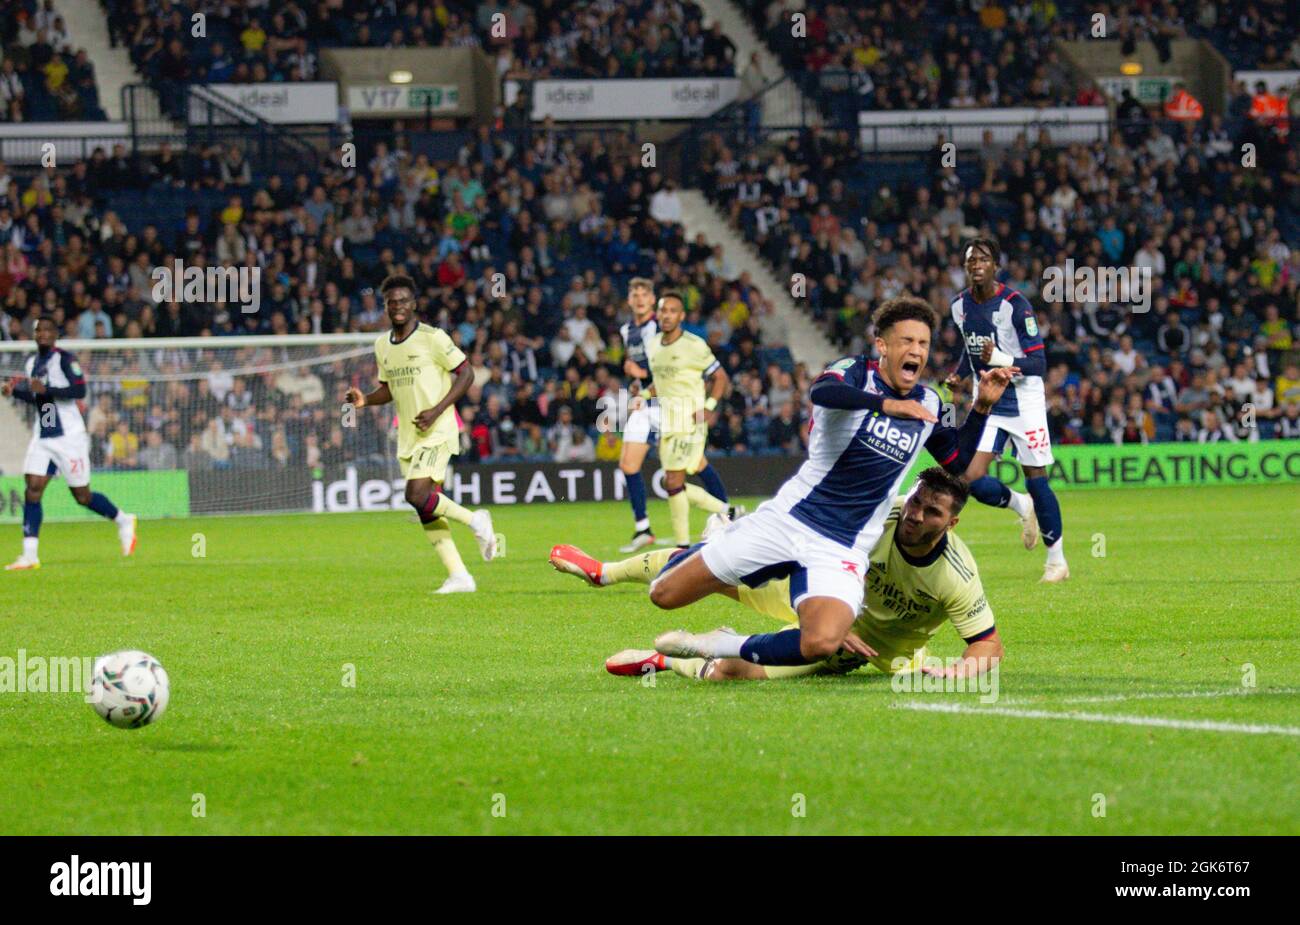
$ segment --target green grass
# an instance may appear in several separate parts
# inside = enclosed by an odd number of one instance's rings
[[[639,585],[594,591],[545,565],[550,544],[568,540],[610,559],[630,530],[625,504],[500,507],[493,516],[508,540],[508,557],[485,565],[462,529],[461,548],[479,582],[479,594],[435,597],[442,569],[406,513],[201,519],[144,523],[138,555],[122,561],[109,524],[52,524],[42,534],[42,571],[0,575],[0,657],[95,655],[126,646],[159,656],[174,680],[170,709],[158,724],[135,732],[110,728],[75,694],[0,693],[0,833],[1231,833],[1300,833],[1300,737],[900,710],[909,700],[982,709],[977,694],[897,694],[879,672],[784,683],[708,685],[665,674],[653,686],[603,673],[602,658],[676,625],[764,630],[773,624],[723,599],[670,615],[654,609]],[[1024,552],[1013,516],[972,503],[958,528],[976,555],[1009,655],[1001,675],[1001,707],[1300,727],[1297,630],[1297,488],[1290,486],[1077,492],[1062,495],[1073,580],[1058,588],[1038,585],[1042,551]],[[1078,697],[1239,690],[1246,663],[1253,664],[1259,688],[1248,696],[1149,698],[1070,705]],[[941,656],[959,653],[961,642],[945,628],[932,649]],[[191,556],[195,532],[206,535],[206,559]],[[344,663],[356,665],[356,688],[342,686]],[[1106,816],[1093,817],[1094,794],[1106,794]],[[206,817],[192,815],[193,795],[204,794]],[[666,527],[666,505],[654,504],[650,515]],[[493,816],[495,794],[505,795],[505,816]],[[791,814],[800,793],[807,815]]]

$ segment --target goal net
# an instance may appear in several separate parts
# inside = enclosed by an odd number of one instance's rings
[[[87,395],[80,404],[89,434],[92,484],[124,508],[148,517],[322,509],[317,502],[326,473],[359,469],[363,481],[401,485],[395,458],[396,434],[392,415],[346,409],[343,396],[350,385],[369,391],[375,386],[374,334],[61,341],[59,347],[76,355],[87,381]],[[28,403],[0,399],[0,521],[21,520],[24,459],[38,410]],[[25,363],[36,347],[31,341],[0,343],[0,378],[25,376]],[[45,495],[46,516],[52,520],[89,517],[55,481]]]

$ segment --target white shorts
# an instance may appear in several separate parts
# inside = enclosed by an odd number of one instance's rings
[[[74,488],[88,486],[90,479],[90,448],[89,435],[85,432],[76,435],[45,438],[33,437],[29,445],[23,468],[25,474],[45,476],[62,475],[69,486]]]
[[[727,584],[754,588],[781,577],[790,577],[790,604],[795,610],[806,597],[831,597],[845,602],[856,616],[864,601],[864,581],[868,565],[867,556],[815,532],[787,513],[764,504],[751,515],[736,520],[724,531],[712,537],[701,549],[705,564],[713,575]]]
[[[641,407],[629,414],[623,433],[623,442],[649,444],[651,440],[651,434],[659,431],[660,417],[660,410],[657,404],[652,404],[648,407]]]
[[[992,453],[999,458],[1008,440],[1012,442],[1014,455],[1022,466],[1048,467],[1054,462],[1045,409],[1041,403],[1020,401],[1020,414],[1013,416],[989,415],[978,446],[979,451]]]

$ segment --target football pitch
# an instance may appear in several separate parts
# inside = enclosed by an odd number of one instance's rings
[[[631,532],[626,503],[515,506],[492,509],[508,554],[484,564],[466,528],[455,528],[463,556],[479,582],[478,594],[434,596],[443,569],[406,512],[189,519],[141,523],[138,553],[123,561],[110,524],[48,524],[42,534],[42,571],[0,575],[0,656],[90,656],[136,647],[156,655],[171,673],[171,703],[158,724],[130,732],[109,727],[74,693],[0,693],[0,832],[16,834],[705,833],[1300,834],[1300,646],[1295,645],[1300,592],[1300,489],[1278,486],[1061,493],[1072,579],[1059,587],[1040,586],[1042,550],[1024,551],[1014,516],[970,502],[957,529],[973,550],[1007,650],[995,703],[977,693],[898,692],[879,671],[787,682],[705,684],[664,673],[651,679],[615,678],[602,671],[603,657],[675,626],[765,631],[777,624],[722,598],[672,613],[656,610],[639,584],[593,590],[545,562],[551,544],[567,541],[609,560]],[[930,651],[955,656],[963,643],[945,626]],[[0,527],[0,545],[17,550],[19,530]],[[666,530],[667,505],[655,501],[650,517]]]

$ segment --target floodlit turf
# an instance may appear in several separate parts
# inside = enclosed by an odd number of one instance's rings
[[[43,571],[0,575],[0,657],[93,655],[133,646],[158,655],[174,680],[169,711],[156,726],[129,732],[108,727],[77,694],[0,693],[0,833],[1300,833],[1300,562],[1296,545],[1300,489],[1282,486],[1065,493],[1061,496],[1073,579],[1061,587],[1040,586],[1041,550],[1023,551],[1013,515],[970,504],[959,530],[976,554],[1008,653],[995,714],[941,713],[908,708],[986,710],[977,694],[899,694],[879,672],[793,682],[711,685],[662,674],[653,686],[603,673],[602,658],[677,625],[764,630],[774,625],[724,599],[672,614],[655,610],[639,585],[595,591],[545,564],[550,545],[569,541],[609,559],[629,534],[630,516],[622,503],[495,508],[509,555],[484,565],[467,531],[457,528],[461,549],[480,585],[478,595],[432,596],[443,572],[406,513],[201,519],[142,523],[138,555],[123,562],[110,524],[47,524],[42,537]],[[1226,723],[1221,731],[1036,717],[1074,712],[1083,716]],[[961,642],[946,628],[933,651],[956,655]],[[18,552],[18,529],[0,529],[5,552]],[[1250,664],[1258,687],[1243,696],[1243,666]],[[655,503],[650,515],[666,529],[666,504]],[[346,665],[355,666],[356,688],[343,686]],[[192,556],[201,532],[207,557]],[[1250,725],[1283,730],[1250,735]]]

